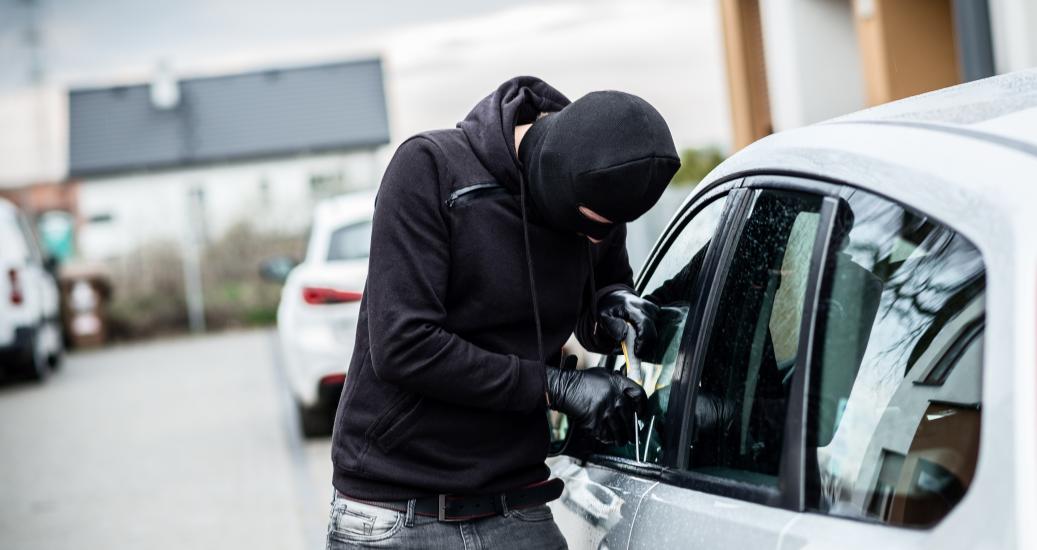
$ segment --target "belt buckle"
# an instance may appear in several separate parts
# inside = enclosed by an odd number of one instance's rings
[[[451,518],[447,518],[446,513],[446,506],[448,495],[446,494],[438,494],[438,521],[443,522],[456,522],[461,520]]]

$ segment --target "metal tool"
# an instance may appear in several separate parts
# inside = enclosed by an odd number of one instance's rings
[[[627,372],[627,376],[636,383],[643,386],[644,377],[640,362],[633,353],[636,334],[632,326],[626,331],[625,340],[621,342],[621,346],[626,362]],[[640,450],[639,437],[640,423],[636,411],[634,414],[635,460],[640,462]]]
[[[644,374],[640,360],[633,353],[636,337],[636,333],[632,326],[627,331],[624,340],[621,345],[627,367],[627,376],[639,385],[643,386],[644,380]]]

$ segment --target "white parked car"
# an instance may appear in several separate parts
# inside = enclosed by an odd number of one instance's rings
[[[26,375],[38,380],[44,380],[52,369],[59,365],[63,352],[58,285],[52,273],[53,265],[44,257],[36,237],[24,215],[9,201],[0,198],[0,365],[3,371]]]
[[[315,208],[312,228],[304,261],[291,269],[284,282],[277,317],[277,322],[282,358],[291,390],[297,405],[304,436],[329,435],[354,344],[360,302],[367,275],[374,195],[370,193],[356,193],[323,200]]]
[[[1037,549],[1037,216],[1037,69],[945,89],[763,139],[727,159],[697,187],[668,225],[635,282],[639,293],[663,307],[657,342],[640,357],[650,398],[637,441],[625,447],[595,447],[573,436],[562,456],[551,459],[552,472],[567,483],[566,492],[550,506],[571,548],[837,549]],[[605,357],[604,364],[620,367],[623,357]]]

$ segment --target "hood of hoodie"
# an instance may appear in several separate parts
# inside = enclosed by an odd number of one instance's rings
[[[565,95],[538,78],[529,76],[519,76],[504,82],[493,92],[478,103],[457,127],[463,131],[480,162],[500,183],[514,193],[519,193],[521,180],[520,165],[514,145],[514,128],[518,125],[532,123],[540,112],[557,112],[571,102]]]

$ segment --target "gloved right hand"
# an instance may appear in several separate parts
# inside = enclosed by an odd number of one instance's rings
[[[547,393],[551,408],[566,414],[577,429],[583,430],[605,445],[623,445],[633,440],[636,436],[634,412],[643,414],[647,400],[643,389],[625,376],[600,367],[581,370],[564,370],[554,367],[547,367]]]
[[[657,336],[655,320],[659,313],[659,307],[654,303],[641,297],[627,289],[619,289],[599,298],[597,302],[598,312],[598,321],[616,342],[622,342],[625,338],[628,330],[634,330],[636,334],[634,350],[630,350],[636,355],[641,356],[655,340]]]

